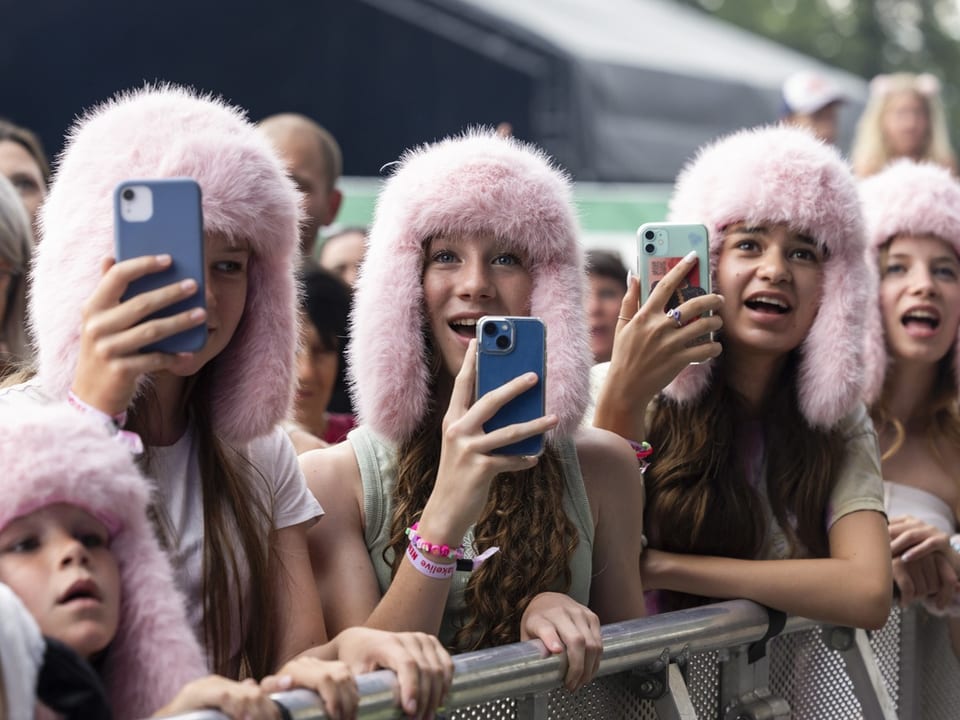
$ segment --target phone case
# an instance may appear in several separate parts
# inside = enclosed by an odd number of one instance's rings
[[[685,301],[711,292],[711,279],[709,269],[709,247],[707,230],[703,224],[659,223],[644,223],[637,231],[638,245],[638,272],[641,283],[641,303],[645,302],[658,282],[692,250],[698,253],[698,262],[664,308],[664,312],[676,307]]]
[[[199,289],[192,296],[160,310],[144,320],[169,316],[198,307],[205,307],[205,274],[203,226],[200,187],[190,177],[169,179],[129,180],[118,185],[114,193],[115,247],[117,261],[148,255],[167,253],[172,257],[171,266],[164,271],[150,274],[132,282],[123,296],[124,300],[142,293],[190,278],[196,280]],[[142,348],[141,352],[196,352],[204,346],[207,336],[206,325],[200,325]]]
[[[546,330],[540,318],[522,317],[485,316],[477,323],[477,352],[476,397],[481,397],[488,392],[529,371],[536,372],[541,381],[503,406],[483,427],[488,432],[509,425],[542,417],[545,413],[545,374]],[[544,438],[542,434],[494,450],[494,454],[515,455],[539,455],[544,449]]]

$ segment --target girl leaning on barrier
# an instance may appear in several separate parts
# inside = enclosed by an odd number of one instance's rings
[[[648,440],[653,450],[648,472],[646,521],[649,544],[641,565],[645,588],[659,590],[659,609],[677,608],[707,599],[747,598],[790,613],[837,624],[877,628],[885,623],[891,603],[891,569],[875,435],[860,399],[861,336],[870,284],[863,262],[863,230],[853,178],[838,154],[802,130],[781,127],[741,131],[704,148],[679,176],[670,207],[671,219],[707,225],[715,293],[680,304],[680,319],[664,314],[665,302],[697,260],[682,261],[638,309],[639,285],[634,278],[624,302],[611,364],[594,369],[599,389],[594,423],[634,441]],[[715,342],[696,343],[706,332],[719,330]]]
[[[631,448],[613,434],[592,429],[574,434],[586,405],[590,359],[582,300],[585,276],[567,179],[541,152],[515,140],[477,131],[407,152],[380,195],[355,298],[349,366],[361,425],[344,444],[300,456],[307,480],[329,515],[310,532],[327,625],[332,632],[356,624],[439,633],[444,644],[462,651],[539,637],[551,652],[567,651],[567,686],[578,687],[594,676],[601,651],[600,624],[644,614],[638,566],[641,547],[642,480]],[[546,379],[525,374],[474,401],[475,331],[483,315],[531,315],[541,317],[547,328]],[[537,382],[546,382],[546,416],[486,434],[481,426],[497,409]],[[498,446],[547,431],[547,449],[540,458],[490,454]],[[408,528],[442,553],[430,553],[430,574],[409,559]],[[462,545],[467,567],[455,565],[450,553]],[[476,557],[494,546],[500,550],[480,564]]]
[[[862,183],[860,189],[867,232],[867,264],[879,282],[879,300],[869,308],[865,350],[865,394],[879,437],[895,579],[903,606],[920,600],[933,614],[960,617],[960,560],[956,540],[960,493],[955,469],[960,466],[960,410],[958,406],[958,327],[960,323],[960,186],[945,168],[903,160]],[[949,622],[955,653],[960,649],[960,618]]]

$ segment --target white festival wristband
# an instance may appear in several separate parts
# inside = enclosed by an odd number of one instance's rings
[[[424,575],[430,578],[437,579],[448,579],[452,577],[456,568],[456,562],[446,563],[436,562],[427,558],[411,544],[407,545],[406,557],[417,570]]]

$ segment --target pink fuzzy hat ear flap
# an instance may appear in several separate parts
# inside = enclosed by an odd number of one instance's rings
[[[102,258],[114,255],[112,191],[119,182],[133,178],[193,177],[201,187],[205,230],[248,241],[251,247],[246,308],[230,345],[212,362],[215,367],[208,375],[214,430],[227,442],[242,443],[264,434],[287,414],[293,396],[297,311],[294,271],[298,242],[299,195],[265,137],[245,117],[243,111],[216,99],[170,85],[123,93],[90,111],[73,126],[41,215],[42,237],[35,256],[29,315],[38,351],[38,376],[51,396],[65,399],[76,369],[82,306],[99,282]]]
[[[422,422],[430,402],[422,286],[424,242],[439,233],[460,234],[490,232],[515,244],[528,258],[533,284],[530,313],[543,319],[547,327],[547,412],[560,415],[559,434],[571,433],[578,424],[586,406],[590,358],[583,301],[585,275],[568,179],[539,149],[480,129],[406,152],[380,194],[357,287],[351,319],[350,372],[352,390],[361,421],[395,443],[408,439]]]
[[[188,625],[182,597],[175,587],[170,563],[155,539],[146,511],[150,491],[125,448],[92,419],[63,404],[0,408],[0,498],[0,530],[12,520],[54,503],[74,504],[102,521],[112,531],[110,547],[119,567],[121,586],[121,608],[118,629],[108,651],[102,671],[115,718],[147,717],[173,698],[183,685],[207,673],[200,647]]]
[[[871,406],[880,399],[889,362],[878,295],[880,279],[879,249],[898,235],[935,236],[950,244],[960,256],[960,185],[945,168],[929,163],[920,164],[904,159],[893,163],[879,173],[861,182],[859,189],[867,231],[866,264],[874,287],[873,300],[867,307],[867,332],[864,339],[864,372],[865,376],[864,399]],[[954,348],[954,375],[960,386],[960,336]]]
[[[803,130],[786,127],[768,127],[737,132],[701,149],[679,176],[670,205],[670,220],[705,224],[710,235],[711,269],[714,274],[721,250],[723,229],[734,223],[783,223],[812,237],[827,253],[823,274],[823,293],[816,319],[800,349],[799,400],[801,412],[812,427],[830,428],[853,409],[860,398],[863,315],[870,295],[868,275],[861,260],[864,244],[862,224],[854,179],[839,154]],[[663,392],[678,403],[696,402],[709,385],[713,362],[685,368]]]

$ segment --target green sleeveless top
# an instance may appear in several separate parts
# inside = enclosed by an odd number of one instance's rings
[[[384,551],[389,542],[393,492],[396,479],[396,448],[364,425],[349,432],[348,437],[358,461],[363,485],[365,525],[365,541],[377,578],[381,594],[385,593],[392,579],[391,564],[394,555],[392,549],[388,550],[384,561]],[[577,530],[579,542],[570,560],[571,584],[567,594],[581,604],[588,604],[591,580],[594,528],[573,439],[564,439],[557,446],[564,471],[565,487],[563,508]],[[439,638],[445,646],[451,647],[455,633],[462,624],[464,616],[464,591],[471,573],[458,571],[454,576],[441,625]],[[474,548],[474,530],[471,525],[463,540],[465,557],[472,558],[487,548]],[[501,550],[501,562],[509,561],[509,550]]]

